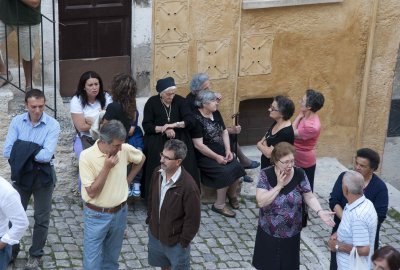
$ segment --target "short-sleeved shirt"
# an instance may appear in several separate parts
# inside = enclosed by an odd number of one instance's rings
[[[299,168],[294,168],[294,174],[292,180],[295,186],[292,190],[287,193],[282,189],[275,199],[267,206],[260,208],[259,219],[259,226],[269,235],[279,238],[289,238],[299,233],[302,228],[302,194],[305,193],[311,192],[311,186],[303,170]],[[277,182],[274,167],[271,166],[260,171],[259,181],[256,188],[270,190],[275,187]],[[289,187],[290,181],[287,186]]]
[[[106,102],[105,107],[106,108],[101,108],[101,104],[97,99],[94,103],[90,103],[86,104],[83,108],[82,103],[82,98],[75,95],[71,100],[70,103],[70,113],[79,114],[83,114],[85,118],[86,117],[90,117],[94,119],[99,115],[100,111],[107,108],[107,107],[112,101],[112,100],[111,96],[107,93],[105,93]],[[83,131],[79,133],[82,135],[90,136],[90,132],[88,131]]]
[[[223,132],[226,128],[222,116],[218,110],[212,113],[212,119],[208,118],[202,116],[198,110],[194,113],[194,117],[197,121],[197,125],[191,130],[191,138],[203,138],[203,143],[207,146],[213,151],[220,155],[225,155],[225,148],[223,138]],[[200,156],[204,155],[199,151],[195,152]]]
[[[296,149],[295,162],[296,166],[303,168],[308,168],[316,164],[316,146],[318,139],[320,135],[321,126],[319,118],[317,114],[313,114],[312,116],[307,119],[302,119],[299,123],[297,130],[298,130],[299,138],[294,139],[294,145]]]
[[[41,22],[40,6],[34,9],[23,3],[19,0],[0,0],[0,19],[4,24],[9,25],[35,25]]]
[[[265,136],[266,142],[267,142],[267,146],[274,146],[279,143],[282,142],[287,142],[291,144],[295,143],[294,142],[294,131],[292,125],[283,128],[274,134],[272,134],[272,130],[274,126],[275,126],[277,122],[274,122],[272,126],[270,127]],[[261,168],[265,168],[271,165],[270,160],[270,159],[263,155],[261,155]]]
[[[374,246],[377,224],[377,214],[371,201],[368,200],[364,195],[352,203],[346,205],[343,212],[342,219],[337,232],[337,237],[338,241],[355,246],[370,246],[370,251],[369,256],[361,256],[362,259],[368,261],[369,269],[371,269],[371,262],[370,258],[374,251]],[[349,270],[349,254],[342,252],[336,252],[338,269],[343,270]]]
[[[111,102],[107,107],[106,112],[103,118],[109,121],[112,120],[117,120],[121,122],[124,126],[128,134],[131,126],[137,127],[138,112],[136,109],[136,120],[134,123],[132,119],[129,118],[129,117],[122,107],[121,103],[117,102]]]
[[[95,144],[82,152],[79,161],[79,170],[82,183],[82,187],[81,192],[83,200],[88,203],[101,207],[107,207],[107,208],[116,206],[127,200],[128,194],[127,171],[127,165],[131,163],[137,164],[141,162],[143,155],[141,151],[126,143],[122,144],[122,149],[118,153],[119,162],[110,170],[104,186],[100,194],[94,198],[89,197],[86,191],[86,187],[92,186],[91,185],[99,174],[103,167],[105,159],[107,155],[101,152],[98,146],[98,140]]]

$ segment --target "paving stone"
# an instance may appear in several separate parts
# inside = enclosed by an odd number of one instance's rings
[[[192,262],[197,264],[202,263],[206,262],[205,261],[205,258],[204,257],[196,256],[191,256],[191,260]]]
[[[235,261],[228,261],[226,262],[229,268],[235,268],[240,267],[240,263]]]
[[[69,260],[65,260],[57,259],[56,263],[58,267],[63,268],[68,268],[66,267],[70,268],[71,266],[71,262]]]
[[[224,263],[217,263],[217,269],[226,269],[227,267],[228,266]]]
[[[252,269],[251,263],[257,226],[257,218],[253,213],[258,213],[258,209],[244,209],[245,204],[255,207],[254,203],[247,204],[248,200],[244,199],[243,209],[237,210],[238,216],[243,218],[230,219],[216,215],[207,207],[203,207],[203,218],[200,229],[191,246],[191,269]],[[53,208],[56,215],[52,215],[51,224],[49,231],[48,240],[44,249],[46,255],[42,257],[44,261],[42,269],[82,269],[82,257],[83,225],[78,201],[65,196],[59,196],[54,201]],[[139,204],[135,206],[135,212],[128,211],[127,239],[124,239],[120,259],[120,269],[155,269],[148,265],[147,256],[148,229],[144,222],[145,218],[145,206]],[[303,231],[304,236],[308,236],[312,243],[326,258],[330,257],[325,241],[330,236],[330,229],[321,224],[320,220],[315,219]],[[400,249],[400,224],[389,216],[382,226],[381,241],[382,245],[390,244]],[[315,269],[321,270],[320,259],[316,254],[302,239],[301,244],[301,264],[300,269],[310,270]],[[27,253],[30,246],[32,229],[31,226],[21,241],[22,250],[12,269],[22,270],[26,261]],[[28,211],[29,219],[32,220],[32,211]]]
[[[60,260],[64,259],[68,259],[69,257],[68,253],[66,252],[54,252],[54,256],[57,261]]]
[[[217,267],[215,263],[210,262],[206,262],[203,264],[204,268],[204,269],[208,269],[212,270],[213,269],[217,269]]]

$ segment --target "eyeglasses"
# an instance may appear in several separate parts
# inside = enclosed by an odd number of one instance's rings
[[[163,158],[169,161],[174,160],[178,160],[175,158],[171,158],[167,156],[165,156],[161,151],[160,156],[160,158]]]
[[[272,113],[274,111],[279,112],[279,110],[275,108],[271,105],[269,108],[269,109]]]
[[[173,96],[177,93],[175,91],[171,92],[167,92],[167,91],[163,93],[165,95],[169,97]]]
[[[285,166],[293,166],[295,162],[295,160],[291,160],[283,161],[279,160],[279,162]]]

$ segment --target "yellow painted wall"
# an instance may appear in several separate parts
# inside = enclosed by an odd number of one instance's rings
[[[241,100],[270,97],[280,94],[289,95],[298,107],[298,102],[307,88],[313,88],[322,92],[326,99],[325,107],[319,112],[323,127],[318,147],[318,155],[337,157],[348,166],[351,162],[357,147],[372,147],[382,154],[386,134],[396,56],[400,40],[400,1],[392,0],[346,0],[342,3],[309,5],[266,9],[241,10],[241,0],[153,0],[153,62],[152,85],[161,77],[173,76],[179,85],[180,94],[186,95],[191,75],[198,72],[206,72],[212,75],[212,85],[214,90],[223,93],[223,102],[220,108],[227,123],[231,121],[228,116],[237,111]],[[209,56],[203,53],[202,50],[208,50]],[[220,48],[228,44],[224,51]],[[219,46],[220,51],[213,50]]]

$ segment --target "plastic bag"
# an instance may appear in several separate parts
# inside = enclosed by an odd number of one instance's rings
[[[356,246],[355,248],[354,246],[350,253],[349,262],[349,269],[354,270],[369,270],[368,261],[367,262],[368,257],[363,256],[359,256]]]

